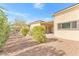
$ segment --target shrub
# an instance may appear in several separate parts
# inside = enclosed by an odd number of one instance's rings
[[[28,34],[29,30],[27,27],[23,27],[20,29],[20,33],[24,36],[26,36]]]
[[[44,35],[45,31],[45,27],[41,26],[35,26],[34,28],[33,26],[32,32],[32,36],[35,41],[39,43],[45,42],[46,37],[45,39],[45,33]]]
[[[0,11],[0,48],[2,48],[2,47],[5,43],[8,38],[9,34],[10,28],[8,24],[7,18],[5,14],[1,9]]]

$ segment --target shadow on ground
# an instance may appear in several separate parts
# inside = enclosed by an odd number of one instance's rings
[[[21,56],[19,55],[24,56],[62,56],[66,54],[63,50],[57,50],[56,48],[49,46],[39,46],[41,47],[37,47],[30,50],[28,50],[24,52],[17,55],[17,56]]]

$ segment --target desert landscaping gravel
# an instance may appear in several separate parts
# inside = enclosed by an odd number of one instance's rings
[[[10,56],[14,55],[12,56],[16,55],[14,56],[79,56],[79,41],[75,41],[63,39],[58,39],[54,38],[54,35],[52,34],[46,34],[47,38],[46,42],[44,43],[42,43],[40,44],[33,41],[32,40],[31,36],[24,37],[18,34],[19,33],[13,33],[15,34],[10,34],[10,36],[8,40],[3,48],[3,52],[0,53],[0,55]]]

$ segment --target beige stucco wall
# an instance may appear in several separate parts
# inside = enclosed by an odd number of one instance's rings
[[[79,8],[76,9],[72,11],[67,12],[63,14],[61,14],[57,16],[54,17],[54,35],[59,38],[66,39],[74,40],[79,41],[79,30],[74,30],[76,29],[72,30],[68,30],[64,29],[60,30],[57,29],[57,24],[60,23],[72,21],[79,20]]]

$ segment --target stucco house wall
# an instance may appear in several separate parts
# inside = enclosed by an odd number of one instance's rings
[[[77,4],[73,6],[59,12],[55,14],[54,15],[54,36],[58,38],[66,39],[79,41],[79,28],[77,29],[58,29],[57,25],[58,27],[58,23],[61,23],[75,21],[79,21],[79,4]],[[79,24],[78,25],[79,27]]]

